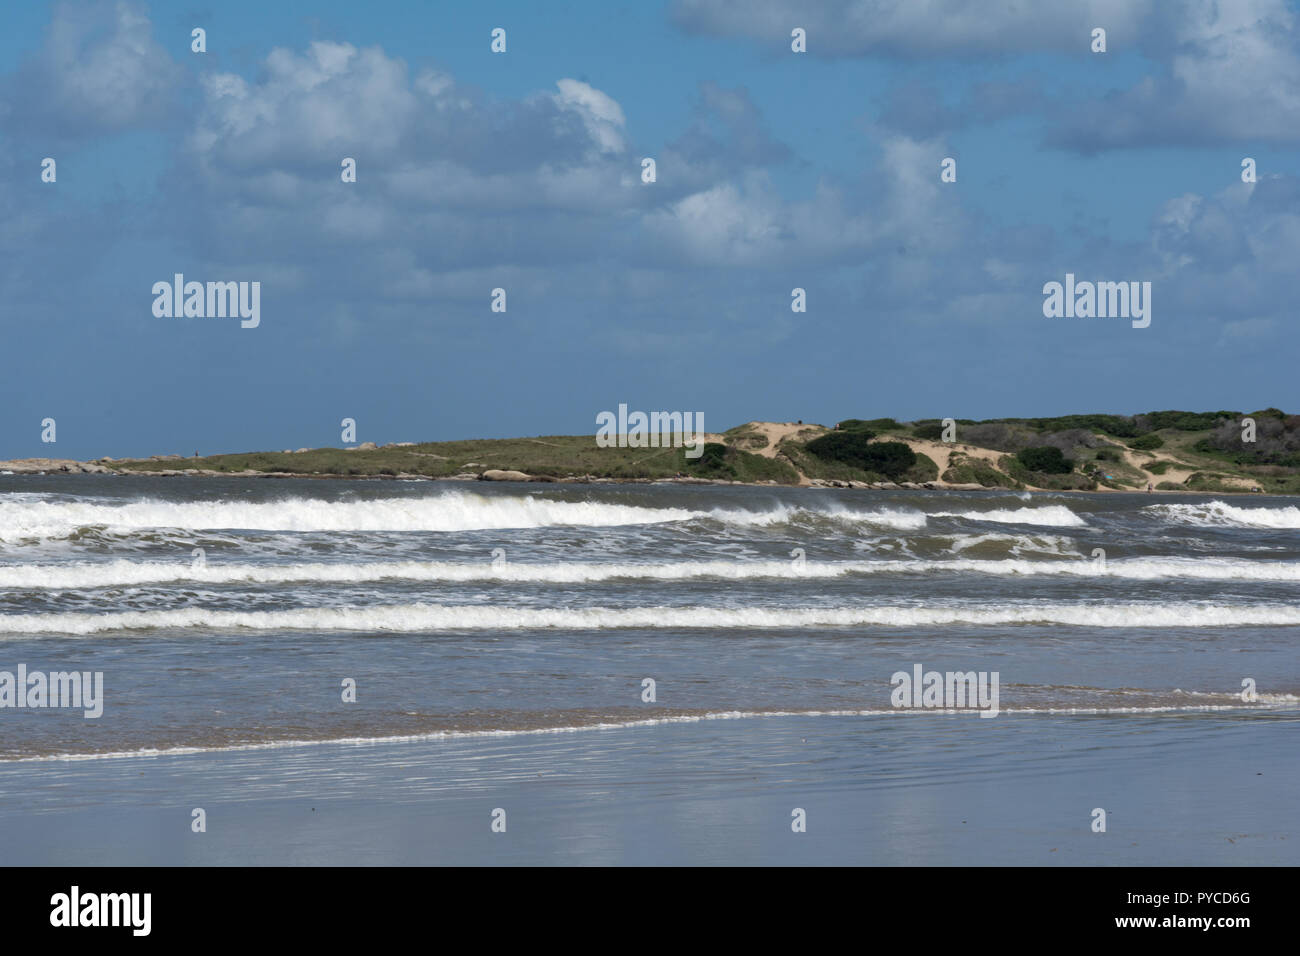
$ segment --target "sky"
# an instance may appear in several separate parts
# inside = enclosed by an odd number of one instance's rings
[[[1167,409],[1300,410],[1295,302],[1300,254],[1300,9],[1284,0],[1094,0],[1037,4],[924,0],[684,0],[632,4],[601,2],[150,3],[126,1],[11,5],[0,41],[0,458],[200,454],[342,445],[341,420],[353,418],[359,443],[593,433],[603,410],[699,411],[711,432],[752,420],[833,422],[846,418],[980,418]],[[1151,283],[1151,323],[1044,315],[1044,284],[1077,280]],[[259,282],[261,319],[155,315],[155,282]],[[941,181],[941,163],[955,159],[956,181]],[[343,182],[343,159],[356,161],[356,182]],[[792,311],[793,289],[803,289],[806,311]],[[493,311],[493,289],[505,289],[505,311]],[[804,30],[806,52],[792,50],[793,30]]]

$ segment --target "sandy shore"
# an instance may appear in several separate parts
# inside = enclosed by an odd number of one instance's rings
[[[1300,765],[1292,759],[1295,716],[1052,717],[1003,715],[997,719],[788,717],[510,737],[312,747],[0,766],[0,856],[12,865],[423,865],[921,865],[1294,865],[1300,861],[1293,795],[1300,783]],[[1108,832],[1091,832],[1092,808],[1108,810]],[[189,830],[194,806],[208,814],[205,834]],[[792,808],[806,810],[807,832],[791,832]],[[506,812],[506,833],[491,832],[492,814]]]

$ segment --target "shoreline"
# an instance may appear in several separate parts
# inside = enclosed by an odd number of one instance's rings
[[[46,866],[74,860],[119,865],[335,864],[342,858],[359,865],[807,864],[850,865],[917,862],[940,865],[977,857],[995,865],[1291,865],[1295,859],[1290,795],[1296,785],[1295,764],[1284,759],[1292,723],[1209,714],[1191,718],[1031,717],[997,723],[1001,740],[1017,749],[1016,774],[1006,774],[1007,762],[981,763],[951,786],[952,757],[978,748],[990,729],[980,720],[948,722],[938,737],[926,721],[880,723],[784,717],[753,726],[731,721],[610,730],[578,739],[566,735],[421,741],[254,752],[224,752],[67,763],[33,778],[30,765],[0,765],[0,852],[10,861]],[[191,840],[189,811],[196,789],[220,826]],[[864,760],[902,761],[908,788],[861,770]],[[1092,833],[1086,809],[1101,801],[1114,815],[1114,840]],[[811,824],[804,835],[791,840],[792,806],[808,807]],[[493,832],[489,824],[496,807],[508,811],[509,836]],[[36,793],[43,803],[38,826],[20,826]],[[1115,761],[1120,733],[1142,759]],[[128,796],[86,800],[85,793]],[[182,838],[158,841],[172,827]],[[1206,764],[1223,770],[1206,779]]]
[[[100,474],[118,477],[175,478],[250,478],[361,481],[477,482],[585,485],[662,484],[728,486],[820,490],[919,491],[985,491],[1015,494],[1020,492],[1087,495],[1128,494],[1179,494],[1289,497],[1287,493],[1244,489],[1207,490],[1158,488],[1151,491],[1133,488],[1056,489],[1027,485],[1020,489],[972,483],[952,483],[939,480],[920,482],[874,482],[813,478],[804,483],[785,483],[774,481],[749,481],[688,476],[614,478],[589,475],[560,477],[504,471],[509,477],[492,476],[492,471],[441,476],[432,476],[413,473],[352,475],[348,474],[244,470],[240,471],[220,471],[209,469],[114,469],[94,461],[84,462],[68,459],[17,459],[0,462],[0,477]],[[146,459],[126,459],[133,462]]]

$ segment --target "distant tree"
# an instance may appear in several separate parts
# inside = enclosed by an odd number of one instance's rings
[[[896,480],[916,464],[918,458],[909,446],[901,442],[871,442],[871,432],[850,430],[830,432],[810,442],[805,446],[810,453],[824,460],[837,462],[868,471]]]
[[[1164,446],[1165,442],[1159,435],[1153,433],[1149,433],[1133,439],[1128,442],[1130,448],[1137,450],[1151,450],[1158,449]]]
[[[1016,456],[1020,463],[1030,470],[1047,474],[1067,474],[1073,470],[1073,463],[1067,459],[1059,448],[1047,446],[1022,449]]]

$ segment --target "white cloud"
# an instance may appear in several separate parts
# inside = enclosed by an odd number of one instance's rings
[[[577,112],[582,118],[589,134],[601,152],[610,153],[623,152],[627,147],[622,133],[626,125],[624,113],[618,103],[606,94],[583,82],[571,79],[559,79],[556,84],[560,92],[554,95],[554,101],[560,108]]]
[[[181,73],[167,51],[154,40],[152,24],[141,6],[123,1],[110,5],[58,5],[54,10],[44,46],[5,85],[5,105],[13,123],[29,129],[54,129],[61,135],[76,138],[95,133],[143,127],[160,123],[172,108]]]

